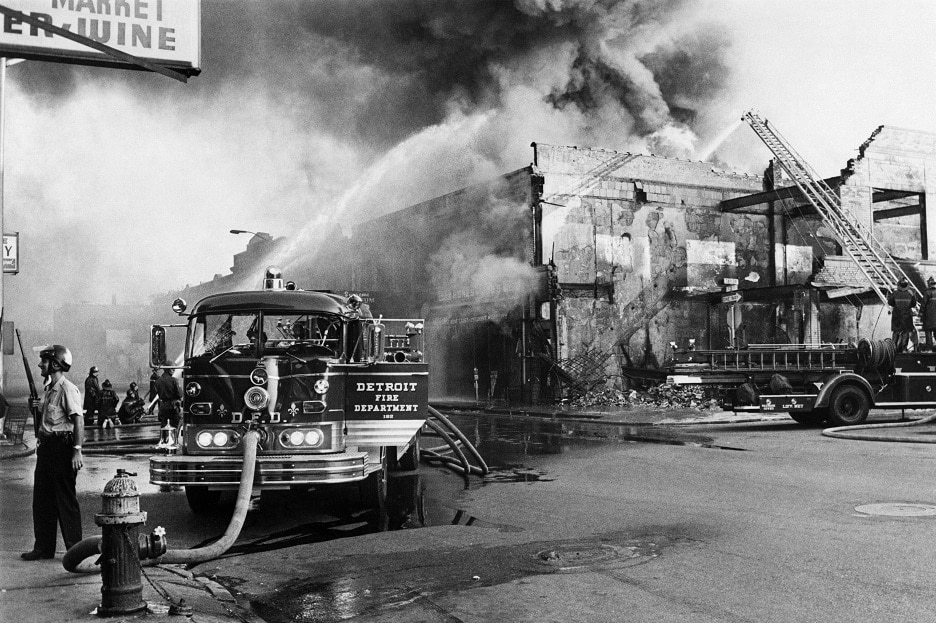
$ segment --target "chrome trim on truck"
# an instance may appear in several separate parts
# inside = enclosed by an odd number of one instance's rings
[[[366,451],[326,455],[282,455],[258,457],[255,474],[255,486],[281,486],[352,482],[365,478],[368,459]],[[235,488],[239,485],[243,462],[241,456],[213,456],[168,455],[150,457],[150,482],[159,485],[197,485]]]

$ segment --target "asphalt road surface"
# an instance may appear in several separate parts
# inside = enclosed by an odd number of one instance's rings
[[[642,428],[486,416],[455,419],[493,468],[489,477],[464,479],[446,469],[423,464],[418,472],[397,474],[390,481],[388,515],[383,522],[357,506],[354,488],[316,494],[268,496],[256,501],[237,544],[223,557],[192,569],[227,586],[261,618],[268,622],[369,621],[447,622],[468,621],[783,621],[936,621],[932,584],[936,578],[936,501],[933,445],[831,439],[788,422]],[[146,481],[146,455],[114,452],[89,456],[79,481],[86,535],[100,532],[93,522],[102,488],[119,467],[135,472],[148,527],[165,526],[171,548],[202,546],[224,533],[228,510],[207,516],[192,516],[181,492],[161,493]],[[0,489],[4,506],[29,503],[31,460],[7,461]],[[30,525],[18,525],[12,534],[29,544]]]

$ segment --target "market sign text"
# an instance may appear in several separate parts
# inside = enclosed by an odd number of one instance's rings
[[[198,73],[200,60],[200,3],[196,0],[0,0],[3,5],[49,24],[88,38],[126,53],[191,73]],[[4,13],[0,35],[0,56],[137,69],[134,65],[120,61],[84,45],[64,38]]]

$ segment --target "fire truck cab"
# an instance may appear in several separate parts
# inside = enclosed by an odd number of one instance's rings
[[[428,367],[423,356],[423,320],[374,319],[358,295],[345,296],[323,291],[304,291],[284,283],[278,268],[268,268],[262,290],[224,293],[204,297],[187,312],[185,302],[178,298],[172,309],[188,319],[185,324],[153,325],[151,335],[151,365],[180,371],[183,394],[182,419],[177,446],[150,459],[150,483],[184,487],[189,506],[198,513],[213,508],[223,490],[236,490],[240,483],[243,449],[240,442],[249,429],[260,432],[253,490],[290,489],[359,482],[363,503],[372,507],[383,503],[387,466],[414,470],[419,460],[418,435],[428,416]],[[166,350],[166,330],[186,329],[185,349],[178,361],[169,363]]]

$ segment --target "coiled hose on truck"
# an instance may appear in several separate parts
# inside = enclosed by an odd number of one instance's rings
[[[243,467],[233,516],[224,534],[218,541],[202,548],[183,550],[170,550],[155,560],[140,561],[143,566],[150,566],[163,563],[176,564],[193,564],[208,561],[223,555],[234,543],[242,530],[248,509],[254,480],[259,433],[255,429],[247,432],[243,439]],[[100,554],[102,537],[94,536],[82,540],[67,551],[62,562],[64,568],[70,572],[79,572],[79,564],[89,557]]]

